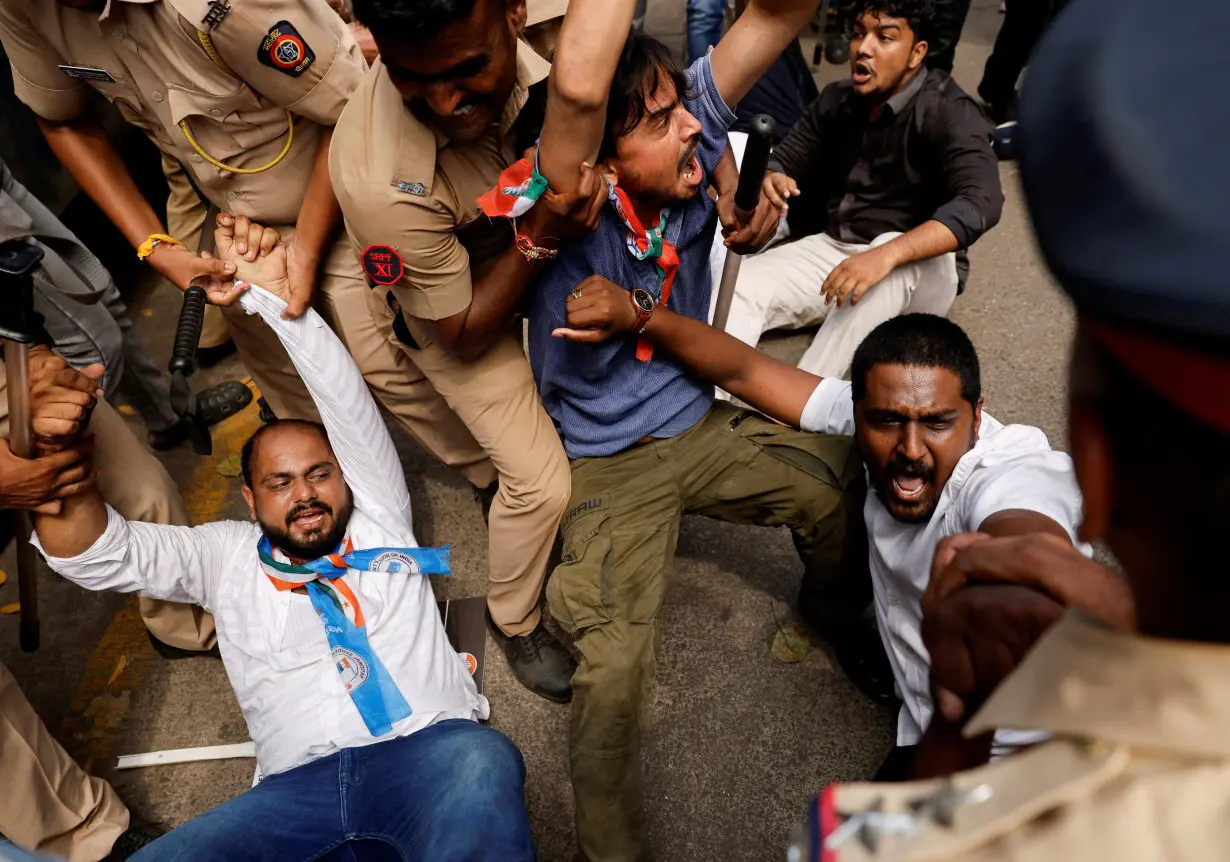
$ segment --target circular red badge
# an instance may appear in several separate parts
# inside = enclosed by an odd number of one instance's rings
[[[270,59],[278,68],[287,69],[293,69],[302,61],[305,55],[305,43],[296,35],[288,33],[282,33],[274,41],[269,50]]]
[[[397,283],[401,278],[404,272],[403,262],[399,254],[393,247],[386,245],[369,245],[363,252],[361,256],[362,265],[367,275],[374,283],[382,285],[391,285]]]

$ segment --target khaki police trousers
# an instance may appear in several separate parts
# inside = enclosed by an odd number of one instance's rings
[[[98,487],[105,501],[128,520],[162,524],[187,525],[189,521],[179,490],[163,466],[129,429],[122,418],[107,402],[99,400],[87,431],[94,436],[93,461],[99,472]],[[162,642],[187,650],[202,651],[210,649],[216,644],[213,617],[199,607],[141,597],[139,601],[140,614],[148,630]],[[8,437],[8,403],[2,363],[0,363],[0,436]]]
[[[496,480],[496,471],[468,429],[409,358],[390,344],[386,320],[372,316],[372,306],[381,307],[381,299],[370,289],[359,262],[344,232],[339,230],[337,241],[329,248],[319,274],[315,307],[350,351],[373,394],[427,452],[464,475],[475,486],[483,489]],[[248,315],[237,305],[221,310],[240,358],[277,417],[320,420],[309,394],[276,334],[256,315]],[[206,210],[182,173],[164,163],[171,190],[167,213],[168,231],[191,248],[198,248]],[[286,242],[294,236],[294,225],[269,225],[277,228]]]
[[[700,422],[679,436],[635,446],[613,456],[578,459],[572,463],[572,498],[562,523],[564,556],[548,583],[547,594],[553,616],[574,636],[582,658],[574,676],[570,739],[570,767],[575,799],[578,846],[584,859],[632,862],[650,857],[644,821],[640,753],[643,713],[653,679],[660,639],[658,615],[672,569],[682,515],[698,514],[731,523],[789,527],[804,567],[803,588],[820,600],[833,620],[853,620],[867,607],[871,594],[863,519],[863,469],[851,438],[806,433],[771,422],[759,414],[718,402]]]
[[[479,358],[468,363],[449,356],[416,327],[411,326],[412,347],[390,334],[390,342],[410,357],[478,441],[499,474],[499,487],[488,518],[490,584],[486,601],[493,620],[506,635],[527,635],[538,625],[543,581],[560,520],[570,494],[569,466],[560,439],[542,404],[522,344],[520,321],[506,329]],[[394,313],[387,302],[378,307],[386,329],[392,333]]]
[[[52,737],[25,697],[11,673],[0,662],[0,775],[4,776],[5,791],[0,802],[0,833],[21,847],[65,858],[72,862],[98,862],[109,854],[115,841],[129,827],[129,812],[108,783],[84,772]]]

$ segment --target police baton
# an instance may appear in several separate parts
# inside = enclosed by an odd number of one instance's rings
[[[742,223],[748,220],[758,204],[761,190],[774,137],[775,125],[773,118],[766,114],[759,114],[751,120],[748,140],[743,158],[734,202],[738,221]],[[741,264],[741,255],[728,248],[721,278],[712,325],[725,330]]]
[[[178,320],[168,369],[171,375],[170,399],[172,410],[185,426],[194,451],[199,455],[212,455],[212,439],[209,425],[200,414],[196,396],[187,380],[195,370],[195,357],[203,326],[207,296],[203,287],[191,286],[185,292]],[[216,248],[213,230],[220,210],[211,203],[207,210],[198,251],[213,254]]]
[[[43,328],[43,318],[33,310],[33,272],[44,257],[43,249],[22,239],[0,243],[0,293],[5,297],[0,306],[0,336],[4,341],[4,356],[9,414],[9,443],[11,452],[19,458],[30,459],[34,453],[29,394],[29,351],[32,346],[51,342]],[[33,530],[30,512],[18,512],[17,543],[17,567],[20,608],[19,635],[21,651],[32,652],[39,648],[40,632],[37,603],[38,560],[30,540]]]

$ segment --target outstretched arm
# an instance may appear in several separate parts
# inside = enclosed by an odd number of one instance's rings
[[[668,352],[694,375],[710,381],[774,419],[797,427],[806,404],[822,379],[772,358],[709,325],[659,306],[653,311],[643,334]],[[580,299],[574,293],[568,300],[568,328],[556,329],[553,335],[573,341],[595,343],[621,337],[631,337],[637,315],[627,291],[600,276],[594,276],[579,285]]]
[[[727,105],[736,105],[810,20],[818,4],[815,0],[752,0],[748,7],[714,49],[711,56],[714,81],[721,96]]]
[[[548,101],[539,150],[539,168],[556,192],[575,192],[581,183],[581,163],[594,164],[604,135],[609,90],[630,29],[636,2],[632,0],[572,0],[563,23],[548,84]]]

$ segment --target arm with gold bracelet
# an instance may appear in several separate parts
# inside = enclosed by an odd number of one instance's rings
[[[100,125],[84,121],[57,123],[39,118],[39,125],[53,152],[90,198],[98,205],[134,248],[145,250],[144,260],[182,291],[198,281],[212,277],[227,279],[234,270],[233,264],[218,260],[203,259],[176,242],[169,242],[162,222],[142,195],[116,149]]]

